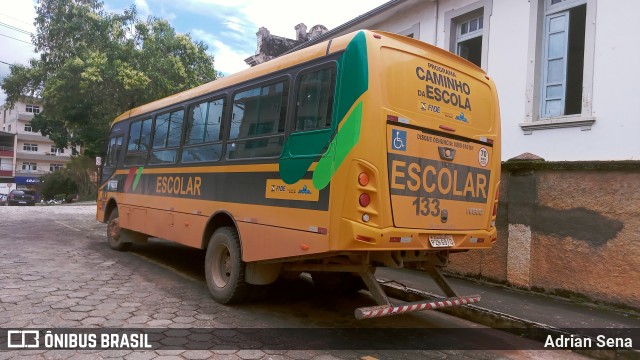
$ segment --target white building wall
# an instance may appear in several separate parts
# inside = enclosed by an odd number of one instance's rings
[[[518,124],[524,122],[526,100],[525,92],[527,77],[529,26],[529,2],[520,0],[494,0],[492,15],[490,19],[490,29],[487,72],[496,84],[500,106],[502,138],[502,159],[505,160],[526,152],[538,153],[520,145],[524,137],[523,132]],[[534,136],[538,136],[539,132],[534,132]]]
[[[640,1],[610,0],[596,0],[595,53],[593,60],[593,92],[592,113],[596,120],[590,130],[584,131],[579,127],[536,130],[527,136],[519,124],[525,123],[527,108],[527,71],[533,61],[540,61],[539,54],[533,54],[529,52],[531,11],[538,11],[536,3],[540,4],[545,0],[488,0],[483,2],[490,9],[489,30],[488,47],[488,57],[485,69],[495,82],[499,93],[503,136],[502,159],[506,160],[526,152],[538,155],[549,161],[630,160],[640,160],[640,116],[635,108],[638,102],[636,93],[640,82],[640,68],[635,64],[640,56],[640,48],[637,44],[636,18],[640,11]],[[419,39],[449,50],[445,14],[479,2],[470,0],[441,0],[437,1],[406,2],[389,11],[376,22],[367,21],[363,27],[399,33],[419,23]],[[361,28],[362,24],[342,32],[344,33]],[[537,73],[534,81],[541,81]],[[536,28],[537,37],[542,29]],[[541,105],[537,102],[533,104],[536,108]]]
[[[524,98],[518,72],[523,69],[506,71],[501,67],[491,65],[490,72],[494,77],[500,93],[501,108],[503,117],[503,160],[525,152],[530,152],[552,161],[611,160],[640,160],[640,154],[640,117],[634,108],[640,75],[640,68],[634,64],[640,55],[640,48],[634,40],[636,15],[640,12],[640,1],[599,0],[596,7],[595,45],[592,111],[596,120],[590,131],[583,131],[579,128],[573,128],[538,130],[529,135],[524,135],[517,124],[524,122],[524,114],[512,102],[513,93]],[[506,35],[494,32],[493,23],[504,23],[504,16],[498,17],[495,10],[499,8],[514,10],[519,7],[514,3],[527,3],[524,1],[494,0],[494,19],[492,19],[492,43],[495,37],[508,37],[515,33],[522,35],[517,27],[511,28]],[[500,57],[511,58],[515,56],[522,62],[521,56],[509,51],[505,44],[492,46],[490,57],[499,62]],[[523,28],[528,29],[528,19],[521,16],[520,11],[506,13],[521,18]],[[520,52],[520,46],[514,44]]]

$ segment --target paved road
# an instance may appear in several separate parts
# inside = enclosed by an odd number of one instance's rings
[[[306,350],[299,343],[286,350],[287,339],[277,339],[278,343],[272,346],[253,343],[245,348],[241,329],[320,328],[370,329],[385,328],[458,328],[481,327],[472,323],[437,312],[428,312],[362,321],[354,320],[353,311],[358,306],[374,304],[365,292],[348,297],[326,296],[318,293],[305,278],[280,283],[257,292],[246,305],[229,307],[217,304],[209,296],[202,272],[204,257],[202,252],[157,240],[145,245],[136,245],[131,252],[114,252],[106,246],[105,226],[94,221],[94,206],[73,206],[29,207],[0,207],[0,328],[162,328],[178,350],[25,350],[0,352],[0,358],[50,358],[63,359],[124,358],[128,359],[175,358],[198,359],[208,358],[229,359],[423,359],[427,358],[512,359],[546,358],[551,359],[583,358],[571,352],[524,350],[473,351],[469,350],[357,350],[348,348],[339,350]],[[188,350],[185,339],[194,340],[194,332],[176,329],[227,329],[230,343],[236,340],[237,348],[225,350]],[[460,339],[460,343],[471,347],[479,341],[516,344],[532,349],[532,342],[490,328],[483,339]],[[352,334],[361,330],[350,330]]]

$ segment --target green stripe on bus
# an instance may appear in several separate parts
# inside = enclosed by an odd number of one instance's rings
[[[328,150],[320,160],[313,174],[313,184],[315,188],[320,190],[324,188],[330,183],[331,179],[346,157],[353,147],[357,144],[359,140],[362,121],[362,102],[359,102],[340,129],[338,133],[331,143]],[[335,149],[335,157],[332,153],[331,149]]]
[[[328,133],[316,132],[292,134],[286,141],[279,163],[279,173],[285,183],[292,184],[300,180],[315,160],[322,150],[326,148],[313,175],[313,185],[319,190],[327,186],[333,175],[350,151],[358,142],[361,125],[362,113],[362,103],[361,101],[348,118],[344,118],[355,103],[368,89],[368,63],[365,32],[359,32],[351,41],[338,61],[338,75],[335,93],[334,111],[332,115],[332,131],[336,134],[331,141]],[[297,144],[302,144],[308,151],[305,156],[292,156],[290,150]],[[344,125],[338,126],[344,121]]]
[[[135,191],[137,187],[141,176],[143,171],[144,167],[139,167],[137,171],[136,176],[133,183],[132,189]]]

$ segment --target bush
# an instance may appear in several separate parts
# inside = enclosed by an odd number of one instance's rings
[[[66,194],[56,194],[53,199],[56,201],[61,201],[65,200],[66,196]]]

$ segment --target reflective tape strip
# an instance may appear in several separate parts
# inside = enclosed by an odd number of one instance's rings
[[[441,301],[429,302],[416,302],[398,306],[387,305],[361,308],[355,309],[355,315],[357,319],[364,319],[399,314],[417,311],[427,310],[457,306],[479,302],[481,298],[479,295],[472,295],[456,298],[441,299]]]

